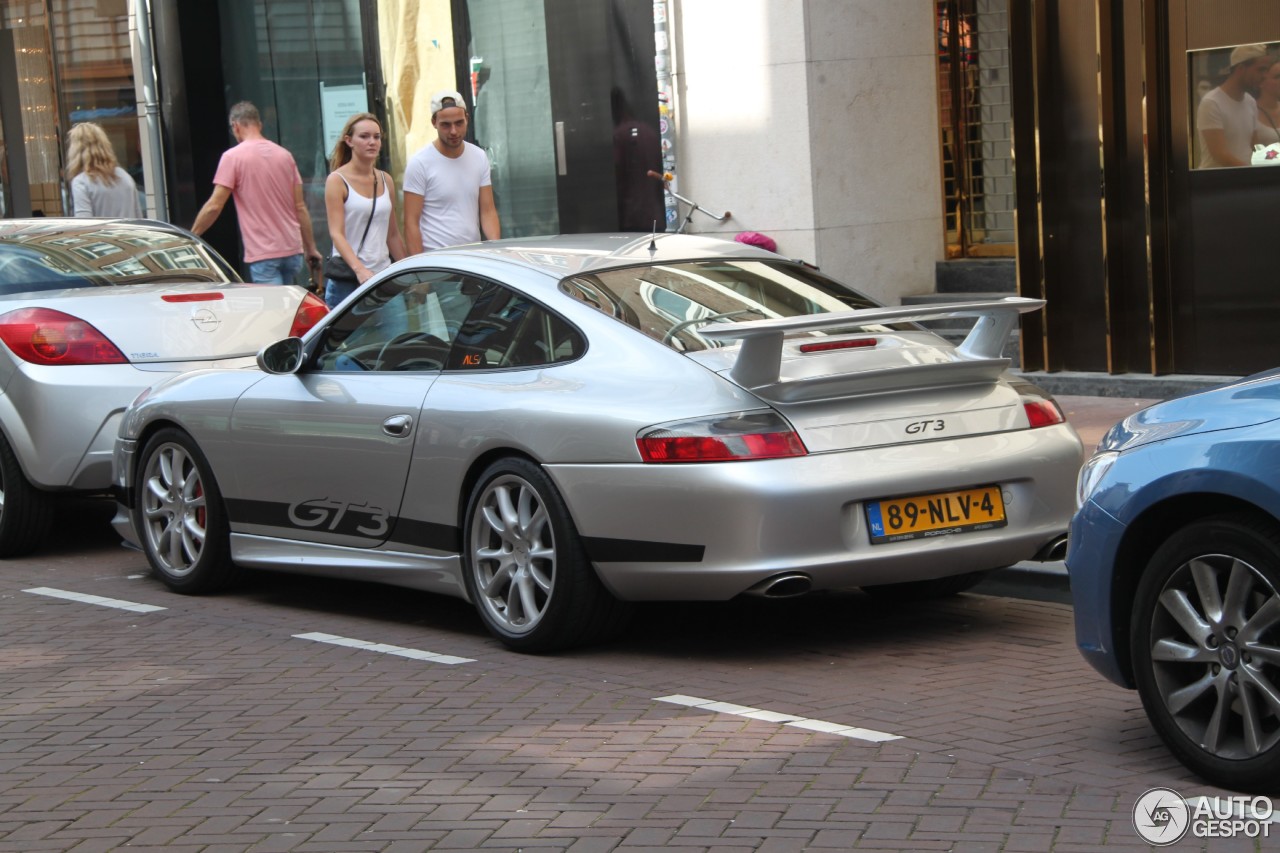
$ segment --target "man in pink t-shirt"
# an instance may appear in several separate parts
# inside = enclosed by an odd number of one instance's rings
[[[234,198],[244,250],[251,281],[259,283],[292,284],[303,268],[304,255],[309,266],[317,270],[322,260],[314,239],[311,220],[304,201],[300,175],[293,157],[287,150],[264,137],[259,112],[251,102],[238,102],[230,110],[230,126],[238,144],[223,154],[213,181],[214,191],[197,216],[190,230],[199,236],[216,221],[229,198]]]

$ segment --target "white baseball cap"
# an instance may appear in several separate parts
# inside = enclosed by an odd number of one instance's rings
[[[436,92],[432,97],[431,102],[431,115],[433,118],[442,109],[454,107],[458,107],[466,111],[467,107],[465,102],[461,94],[455,91],[447,90]]]
[[[1229,64],[1232,68],[1243,63],[1261,58],[1267,55],[1267,50],[1265,45],[1261,44],[1238,45],[1230,54]]]

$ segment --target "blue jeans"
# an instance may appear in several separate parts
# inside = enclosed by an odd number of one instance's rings
[[[251,281],[255,283],[274,284],[296,284],[299,276],[304,266],[304,255],[300,253],[293,255],[259,260],[248,264],[249,276]]]
[[[359,285],[354,282],[349,282],[345,281],[341,282],[330,279],[326,279],[324,294],[324,300],[327,306],[331,309],[335,307],[352,293]]]

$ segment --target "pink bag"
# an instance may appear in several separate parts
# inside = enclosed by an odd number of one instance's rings
[[[763,234],[752,231],[738,233],[733,240],[741,243],[758,247],[773,252],[777,252],[777,246],[775,241],[771,238]]]

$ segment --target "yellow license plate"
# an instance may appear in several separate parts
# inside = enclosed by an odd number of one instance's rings
[[[968,532],[1002,527],[1007,525],[1001,490],[997,485],[919,496],[870,501],[865,504],[871,544],[877,544]]]

